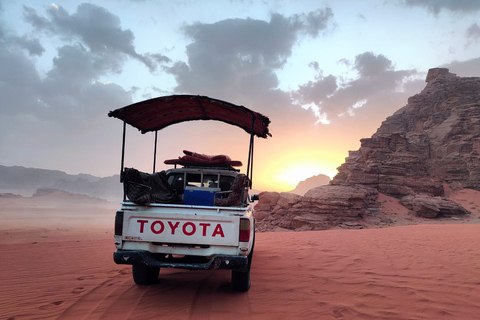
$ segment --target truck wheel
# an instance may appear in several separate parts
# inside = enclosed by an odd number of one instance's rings
[[[246,271],[247,272],[236,271],[232,270],[232,275],[231,279],[233,290],[241,292],[245,292],[249,290],[251,284],[250,279],[250,270]]]
[[[143,264],[133,264],[132,267],[132,272],[133,278],[135,283],[139,285],[150,285],[155,283],[158,279],[158,277],[160,269],[159,267],[150,267]]]
[[[248,291],[251,285],[250,276],[250,272],[253,256],[255,241],[255,235],[254,238],[251,251],[248,257],[248,263],[247,270],[245,271],[238,271],[232,270],[232,275],[231,280],[232,286],[235,291],[244,292]]]

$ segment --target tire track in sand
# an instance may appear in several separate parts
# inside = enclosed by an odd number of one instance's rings
[[[237,292],[232,289],[230,281],[230,271],[216,270],[212,272],[209,272],[207,277],[203,278],[195,292],[190,309],[190,320],[210,319],[220,317],[225,317],[229,319],[244,319],[249,317],[252,313],[252,308],[248,296],[248,292]]]
[[[177,271],[169,270],[161,274],[157,284],[149,286],[140,286],[135,284],[129,272],[123,272],[112,276],[84,294],[81,298],[68,308],[60,315],[59,319],[115,319],[162,318],[174,318],[179,320],[208,319],[226,316],[230,319],[242,319],[247,318],[253,313],[248,294],[234,291],[231,286],[230,279],[230,271],[223,270],[207,271]]]
[[[121,272],[116,275],[102,282],[91,290],[86,293],[77,301],[63,312],[58,319],[104,319],[113,305],[121,304],[128,300],[128,307],[123,310],[124,312],[118,314],[115,319],[129,319],[131,307],[142,298],[142,294],[139,294],[138,289],[133,283],[130,275]],[[134,295],[130,291],[135,291]]]

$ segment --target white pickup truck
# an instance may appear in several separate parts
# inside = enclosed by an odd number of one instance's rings
[[[232,269],[231,281],[235,291],[247,291],[250,287],[250,271],[253,256],[255,237],[254,215],[249,203],[257,198],[248,199],[253,165],[253,139],[255,135],[264,138],[270,135],[268,131],[269,118],[241,106],[202,96],[177,95],[147,100],[110,112],[109,116],[124,120],[124,135],[122,151],[121,181],[124,185],[124,199],[115,217],[115,244],[114,261],[118,264],[131,264],[134,281],[141,286],[156,283],[161,268],[177,268],[195,270]],[[182,158],[164,161],[168,164],[173,164],[175,168],[155,173],[155,152],[153,173],[149,174],[130,168],[124,167],[125,137],[126,124],[130,124],[143,132],[155,131],[155,150],[157,141],[157,131],[168,125],[189,120],[219,120],[241,127],[251,134],[247,174],[242,174],[234,167],[242,164],[238,161],[233,161],[227,156],[208,156],[187,151]]]

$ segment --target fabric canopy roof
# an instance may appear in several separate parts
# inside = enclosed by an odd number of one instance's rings
[[[216,120],[240,127],[250,134],[253,120],[253,134],[259,137],[266,138],[270,135],[268,126],[270,122],[269,118],[261,114],[242,106],[204,96],[188,95],[174,95],[150,99],[143,101],[109,112],[108,116],[117,118],[124,121],[144,133],[159,130],[173,124],[186,121],[199,120]]]

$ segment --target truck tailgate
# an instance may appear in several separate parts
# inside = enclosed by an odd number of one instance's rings
[[[239,237],[239,225],[240,217],[226,214],[213,214],[197,212],[196,214],[150,212],[141,210],[140,212],[130,211],[124,211],[123,238],[124,241],[130,241],[153,242],[161,244],[166,243],[170,244],[175,243],[201,245],[212,245],[237,246]]]

